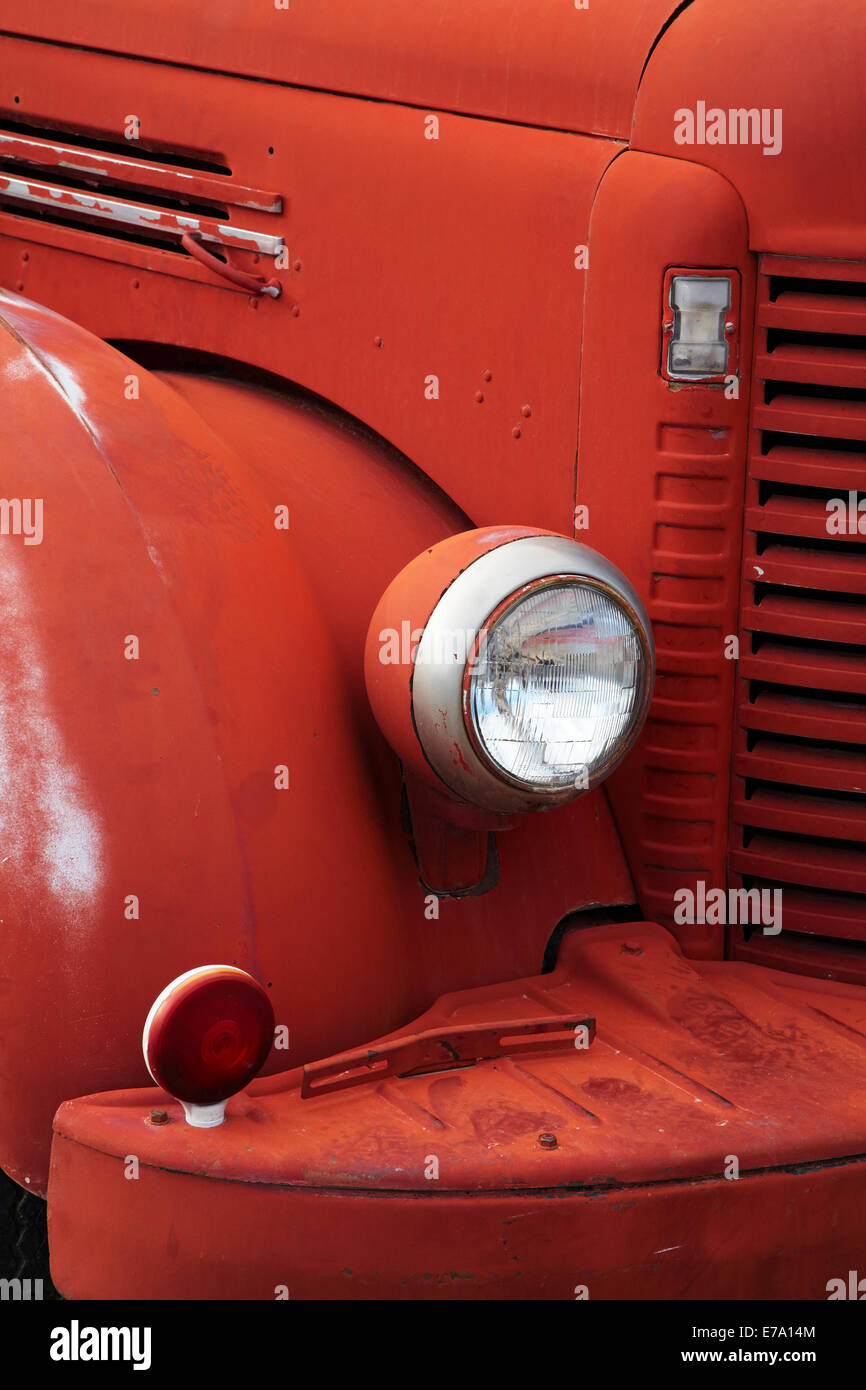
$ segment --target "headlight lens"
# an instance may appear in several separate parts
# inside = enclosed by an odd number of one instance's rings
[[[471,734],[479,752],[497,772],[518,785],[539,790],[594,785],[618,757],[640,711],[649,674],[640,631],[630,614],[605,590],[564,578],[540,584],[516,600],[510,600],[489,619],[466,673],[465,698]]]
[[[647,717],[654,679],[654,644],[648,616],[637,592],[622,573],[600,553],[572,539],[537,529],[492,526],[451,536],[420,554],[391,582],[370,622],[365,655],[366,683],[374,713],[408,774],[469,807],[506,815],[561,805],[598,785],[628,753]]]

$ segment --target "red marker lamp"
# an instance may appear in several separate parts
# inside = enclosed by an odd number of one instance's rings
[[[246,972],[234,966],[208,965],[185,972],[172,981],[155,1000],[146,1019],[142,1041],[145,1063],[154,1082],[182,1103],[187,1122],[195,1127],[212,1127],[223,1123],[227,1100],[247,1085],[265,1064],[273,1040],[275,1021],[270,999],[264,988]]]

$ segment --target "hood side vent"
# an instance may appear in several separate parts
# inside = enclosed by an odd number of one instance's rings
[[[179,243],[186,232],[216,246],[251,251],[263,256],[275,256],[285,247],[281,237],[238,224],[235,209],[279,215],[284,209],[280,194],[234,181],[230,170],[202,156],[200,162],[175,154],[162,156],[155,150],[125,149],[108,139],[100,149],[92,138],[49,132],[20,122],[0,121],[0,212],[12,213],[18,223],[36,223],[89,231],[123,242],[179,253],[177,259],[188,260]]]

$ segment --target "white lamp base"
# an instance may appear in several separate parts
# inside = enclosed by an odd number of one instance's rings
[[[181,1101],[185,1115],[187,1123],[194,1127],[203,1128],[217,1127],[224,1122],[227,1101],[224,1100],[210,1105],[203,1105]]]

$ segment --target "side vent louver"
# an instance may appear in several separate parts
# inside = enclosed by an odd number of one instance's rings
[[[37,227],[51,226],[82,230],[118,241],[186,256],[179,244],[185,232],[213,246],[253,251],[262,256],[276,256],[284,245],[281,237],[245,225],[244,212],[279,214],[283,211],[280,195],[235,181],[227,168],[205,155],[199,159],[140,148],[132,141],[128,150],[107,137],[104,141],[65,132],[55,132],[0,118],[0,213],[12,214],[21,226],[28,221],[35,236]]]

